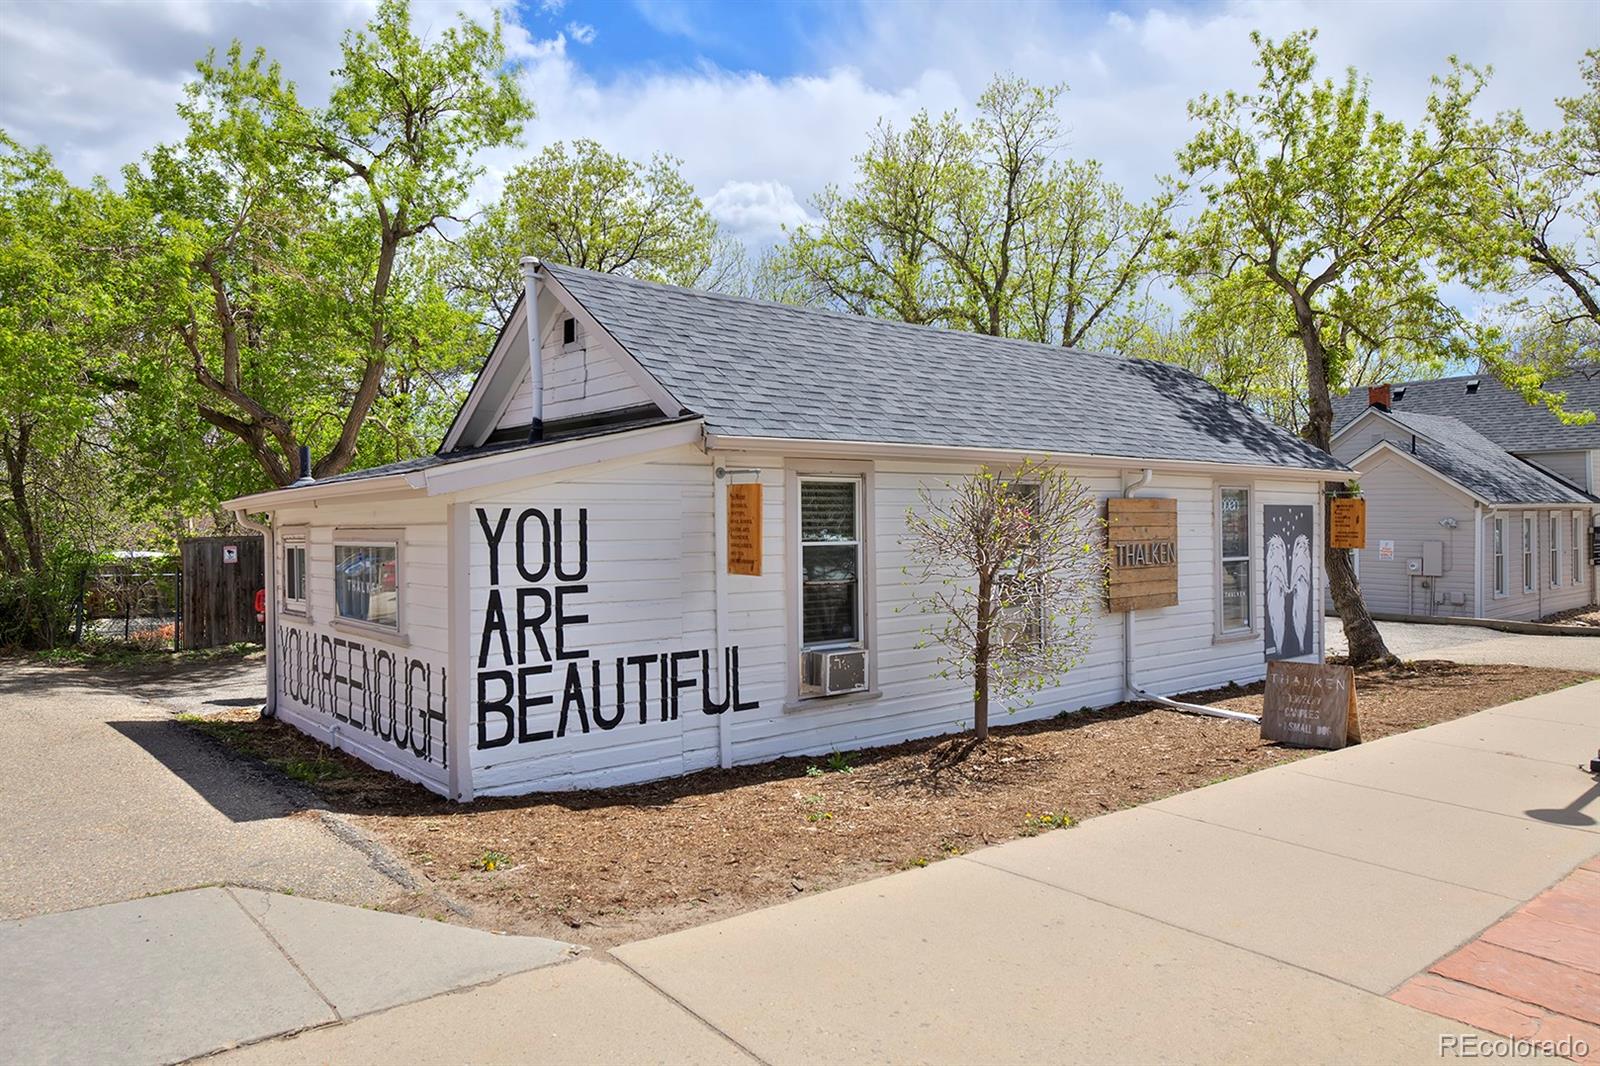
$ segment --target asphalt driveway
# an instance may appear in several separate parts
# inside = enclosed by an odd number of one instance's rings
[[[1477,664],[1507,664],[1600,672],[1600,636],[1550,636],[1505,633],[1473,626],[1380,622],[1378,626],[1392,652],[1404,659],[1434,659]],[[1327,618],[1327,641],[1329,654],[1343,654],[1347,649],[1341,622],[1336,616]]]
[[[309,793],[234,759],[173,718],[174,712],[246,705],[261,698],[264,686],[261,658],[226,659],[158,671],[128,672],[103,668],[47,666],[0,658],[0,808],[6,812],[6,832],[0,835],[0,920],[68,910],[196,886],[225,883],[285,891],[351,904],[381,904],[401,894],[406,873],[382,849],[314,808]]]

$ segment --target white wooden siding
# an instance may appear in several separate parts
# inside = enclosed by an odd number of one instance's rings
[[[590,336],[579,325],[575,343],[563,345],[560,341],[563,316],[557,316],[545,341],[545,369],[544,420],[549,421],[649,404],[651,399],[639,386],[630,372],[607,350],[604,338]],[[496,423],[496,428],[512,428],[528,425],[531,420],[532,396],[529,374],[525,368]],[[511,350],[527,361],[526,335],[520,328]]]
[[[1386,613],[1457,615],[1471,617],[1477,614],[1474,583],[1475,515],[1474,500],[1406,460],[1389,454],[1376,455],[1358,475],[1367,503],[1367,549],[1359,552],[1359,577],[1363,598],[1370,610]],[[1407,559],[1421,559],[1424,540],[1443,542],[1443,576],[1427,579],[1407,571]],[[1381,540],[1394,540],[1394,559],[1381,560],[1378,547]],[[1486,533],[1483,551],[1492,553],[1492,542]],[[1492,580],[1484,585],[1486,600],[1493,589]],[[1446,519],[1455,521],[1455,529],[1439,524]]]
[[[1593,491],[1590,482],[1591,452],[1582,450],[1569,451],[1559,451],[1519,453],[1519,457],[1529,461],[1560,478],[1587,491]]]
[[[459,755],[448,748],[446,716],[457,712],[447,704],[450,664],[445,605],[449,581],[444,504],[435,501],[404,500],[355,505],[325,504],[277,511],[273,517],[277,528],[296,527],[307,536],[307,612],[303,615],[278,612],[276,660],[279,717],[314,737],[439,793],[448,794],[448,763]],[[335,533],[339,529],[396,530],[400,547],[397,593],[401,598],[401,630],[397,635],[336,621],[333,567]],[[280,557],[274,593],[281,598],[284,569]],[[387,676],[379,660],[392,665]]]
[[[1486,617],[1516,620],[1534,620],[1553,613],[1585,605],[1593,601],[1592,570],[1584,552],[1580,552],[1580,579],[1575,585],[1571,580],[1571,530],[1573,509],[1505,510],[1496,511],[1495,516],[1505,519],[1505,542],[1507,558],[1507,596],[1500,598],[1493,597],[1492,518],[1485,519],[1485,581]],[[1560,587],[1552,588],[1549,583],[1549,548],[1550,516],[1553,512],[1559,516],[1561,555]],[[1523,518],[1525,514],[1534,516],[1534,589],[1525,593]],[[1577,512],[1584,516],[1580,521],[1588,521],[1588,512]]]
[[[720,575],[726,592],[728,642],[739,650],[739,696],[756,707],[724,714],[736,763],[869,746],[970,727],[970,685],[937,678],[936,648],[919,648],[927,620],[909,609],[922,590],[901,572],[910,562],[900,542],[921,485],[940,486],[970,471],[961,466],[878,462],[873,469],[875,525],[868,531],[866,580],[876,580],[873,693],[867,698],[793,702],[790,679],[795,653],[788,619],[786,470],[799,462],[776,455],[738,455],[727,466],[758,469],[763,491],[763,572],[760,576]],[[576,537],[576,513],[587,509],[590,569],[572,606],[588,616],[572,638],[603,668],[603,700],[611,700],[612,665],[619,656],[716,648],[712,462],[692,447],[648,459],[510,492],[502,489],[472,503],[491,517],[532,507],[549,516],[559,506],[568,536]],[[572,718],[566,736],[473,749],[473,788],[478,795],[610,785],[677,774],[717,764],[719,717],[702,712],[699,687],[689,690],[676,720],[662,721],[653,701],[643,726],[632,709],[616,729],[583,731]],[[1216,640],[1215,485],[1213,478],[1162,476],[1140,494],[1178,499],[1180,604],[1138,614],[1137,681],[1150,691],[1173,694],[1264,676],[1260,630],[1243,639]],[[1123,617],[1101,611],[1087,657],[1060,685],[1037,695],[1031,705],[993,708],[996,725],[1116,702],[1123,697]],[[1244,482],[1250,488],[1255,567],[1261,567],[1261,507],[1272,502],[1319,506],[1317,483]],[[471,546],[470,644],[476,654],[489,604],[489,557],[486,539],[475,518]],[[534,730],[555,727],[562,682],[557,669],[535,681],[555,702],[530,712]],[[1099,497],[1121,492],[1121,471],[1087,470],[1080,475]],[[523,579],[508,572],[503,541],[500,588],[503,599]],[[1315,581],[1316,603],[1322,594],[1321,519],[1318,509]],[[496,641],[483,672],[494,672],[508,666]],[[1260,575],[1253,585],[1255,619],[1263,617]],[[1317,658],[1322,654],[1321,617],[1317,617]],[[711,692],[725,691],[714,667]],[[697,660],[685,668],[698,681]],[[807,460],[807,472],[828,465]]]
[[[1405,449],[1410,449],[1414,434],[1398,425],[1376,410],[1369,408],[1346,429],[1332,447],[1332,453],[1337,460],[1349,464],[1381,441],[1389,441]]]

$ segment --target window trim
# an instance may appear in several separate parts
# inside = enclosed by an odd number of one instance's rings
[[[1213,494],[1213,533],[1214,643],[1250,640],[1260,638],[1260,612],[1257,608],[1258,554],[1256,536],[1259,523],[1256,518],[1258,488],[1254,482],[1215,483]],[[1250,566],[1247,592],[1248,624],[1241,628],[1225,628],[1222,596],[1223,588],[1224,563],[1243,558]],[[1246,493],[1246,529],[1247,555],[1224,558],[1222,544],[1222,500],[1224,491],[1242,491]]]
[[[1550,587],[1555,590],[1560,588],[1561,549],[1560,540],[1560,513],[1553,510],[1550,514],[1550,543],[1548,549],[1550,554],[1551,570],[1549,577]]]
[[[333,533],[330,561],[330,576],[333,599],[332,615],[330,621],[334,628],[387,637],[395,642],[405,643],[405,635],[405,528],[358,528],[336,527]],[[357,547],[370,546],[393,546],[396,554],[396,574],[395,623],[391,625],[346,617],[340,613],[338,605],[336,561],[339,546]]]
[[[1584,540],[1582,526],[1582,512],[1574,511],[1570,517],[1570,534],[1572,542],[1570,546],[1572,561],[1570,583],[1574,586],[1582,585],[1582,567]]]
[[[1523,512],[1522,517],[1523,553],[1523,591],[1524,595],[1534,593],[1537,588],[1537,516],[1532,512]]]
[[[877,574],[875,464],[869,461],[791,461],[785,471],[785,567],[784,588],[787,601],[785,612],[786,710],[853,703],[881,694],[878,688]],[[857,512],[857,541],[859,574],[858,609],[860,639],[849,644],[834,647],[859,646],[866,652],[867,689],[836,695],[801,695],[800,660],[807,647],[803,642],[803,621],[800,483],[806,480],[850,480],[858,483]]]
[[[1505,518],[1501,516],[1493,516],[1491,528],[1491,573],[1492,595],[1494,599],[1503,599],[1509,596],[1509,559],[1506,551],[1505,534]]]
[[[282,612],[310,621],[311,616],[310,606],[311,586],[309,573],[311,537],[308,525],[284,526],[280,531],[279,607]],[[299,550],[305,553],[301,571],[301,579],[304,586],[304,596],[292,599],[289,594],[289,578],[288,558],[290,550]]]

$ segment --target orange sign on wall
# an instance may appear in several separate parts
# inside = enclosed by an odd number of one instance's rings
[[[1366,545],[1366,499],[1341,497],[1331,500],[1330,517],[1330,543],[1332,547],[1342,549],[1364,549]]]
[[[727,529],[728,549],[728,573],[733,574],[759,576],[762,572],[762,486],[758,483],[728,485]]]

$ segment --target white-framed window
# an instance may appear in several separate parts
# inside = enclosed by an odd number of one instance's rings
[[[1223,634],[1245,633],[1253,630],[1250,499],[1250,490],[1243,487],[1221,487],[1218,491],[1217,551],[1220,562],[1218,573],[1218,631]]]
[[[400,629],[401,589],[401,537],[398,531],[370,530],[336,531],[333,557],[334,599],[337,618],[343,621],[395,631]]]
[[[864,641],[862,492],[863,480],[858,477],[806,476],[799,478],[800,645],[804,649],[857,645]]]
[[[1571,515],[1571,567],[1570,582],[1574,585],[1581,584],[1581,571],[1582,567],[1584,542],[1582,522],[1582,514],[1576,512]]]
[[[1030,644],[1036,648],[1042,645],[1046,620],[1043,604],[1037,612],[1025,612],[1015,607],[1002,609],[1000,620],[1001,639]],[[1010,495],[1022,501],[1029,514],[1037,515],[1040,487],[1037,482],[1015,482],[1006,489]],[[1002,581],[1015,583],[1018,579],[1019,560],[1018,565],[1009,567],[1001,577]],[[1039,543],[1039,530],[1033,538],[1035,548]],[[1002,599],[1006,598],[1006,590],[1002,588]]]
[[[286,611],[301,614],[307,613],[308,588],[307,567],[308,553],[307,538],[304,533],[283,535],[283,607]]]
[[[1523,514],[1522,519],[1523,553],[1523,588],[1525,593],[1533,593],[1536,587],[1536,562],[1537,558],[1535,545],[1536,527],[1535,517],[1531,514]]]
[[[1507,567],[1505,536],[1505,518],[1495,517],[1492,524],[1493,592],[1496,597],[1505,597],[1508,592]]]
[[[1560,584],[1561,554],[1560,541],[1560,521],[1558,512],[1551,512],[1549,519],[1549,543],[1550,567],[1549,580],[1551,588],[1558,588]]]

